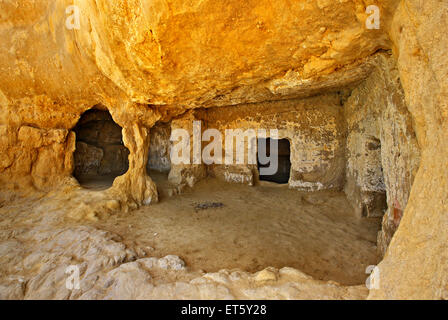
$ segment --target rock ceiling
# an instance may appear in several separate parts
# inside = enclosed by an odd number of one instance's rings
[[[120,1],[98,0],[57,1],[34,0],[30,1],[0,1],[0,57],[0,99],[10,103],[18,99],[42,96],[58,104],[85,105],[99,103],[112,104],[118,100],[126,100],[142,104],[177,106],[181,108],[201,106],[224,105],[271,100],[287,97],[299,97],[315,94],[320,91],[338,88],[364,78],[369,69],[364,63],[366,58],[381,49],[391,49],[386,29],[370,30],[365,27],[367,5],[373,1],[351,0],[294,1],[290,0],[203,0],[191,1],[169,0],[124,0]],[[80,8],[80,29],[71,30],[66,27],[67,7],[73,3]],[[389,22],[392,9],[397,1],[383,1],[381,22],[385,27]]]

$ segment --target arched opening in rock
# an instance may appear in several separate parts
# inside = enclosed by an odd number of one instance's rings
[[[266,147],[266,156],[278,160],[278,166],[277,170],[275,174],[262,174],[261,169],[269,167],[271,163],[265,164],[260,163],[260,153],[258,156],[258,172],[260,173],[259,178],[261,181],[265,181],[272,182],[280,184],[286,184],[289,182],[291,169],[291,151],[290,142],[288,139],[284,139],[276,140],[269,138],[268,139],[260,138],[259,140],[259,146],[262,141]],[[277,147],[273,147],[276,145],[272,142],[277,142]]]
[[[76,134],[76,150],[74,154],[75,165],[74,176],[82,186],[88,189],[100,190],[109,188],[112,185],[115,178],[123,174],[128,170],[129,166],[128,158],[129,154],[129,150],[124,146],[122,138],[122,128],[113,121],[112,117],[108,111],[94,109],[84,112],[74,130]]]

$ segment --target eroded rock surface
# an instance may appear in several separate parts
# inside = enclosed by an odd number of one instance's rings
[[[12,0],[0,2],[0,183],[4,205],[13,201],[18,194],[66,201],[64,215],[75,221],[104,219],[113,214],[130,211],[158,201],[157,187],[147,173],[149,155],[156,156],[155,169],[171,170],[170,179],[177,193],[210,174],[231,182],[256,183],[256,170],[248,165],[211,168],[204,165],[180,166],[168,163],[167,133],[155,132],[153,142],[166,141],[151,153],[151,128],[164,122],[170,129],[183,128],[192,134],[192,121],[228,128],[238,126],[259,128],[262,122],[280,127],[292,142],[292,151],[306,144],[309,151],[293,158],[290,186],[304,190],[344,188],[355,207],[367,216],[379,216],[386,209],[378,248],[385,257],[381,264],[381,289],[370,291],[370,298],[448,298],[447,195],[448,168],[446,162],[448,146],[447,24],[448,4],[443,1],[394,0],[370,1],[279,1],[267,0],[233,1],[209,0],[190,2],[175,0],[82,0],[74,2],[80,9],[80,29],[66,28],[67,9],[74,1]],[[253,275],[243,274],[239,276],[227,271],[213,275],[198,275],[195,282],[190,276],[180,285],[155,283],[142,256],[110,235],[94,229],[44,230],[15,225],[2,229],[2,298],[69,298],[70,294],[55,283],[62,283],[63,265],[73,260],[99,260],[91,274],[109,279],[97,289],[98,281],[86,280],[93,288],[72,298],[141,297],[169,296],[214,297],[252,298],[257,297],[323,297],[340,298],[365,296],[365,291],[316,282],[288,269],[262,272],[256,279],[279,279],[275,285],[259,286],[249,290]],[[81,188],[73,176],[75,166],[74,151],[82,150],[96,167],[100,151],[77,143],[74,129],[84,112],[99,105],[107,109],[115,123],[122,128],[123,147],[129,150],[129,170],[115,180],[111,188],[94,194]],[[381,10],[381,26],[378,30],[366,28],[366,6],[375,3]],[[126,285],[125,273],[118,270],[127,270],[149,286],[137,291]],[[49,215],[29,214],[28,220],[51,219],[61,211],[42,201]],[[22,246],[22,240],[39,242],[32,250]],[[111,250],[98,257],[96,242]],[[21,268],[29,268],[29,278],[18,277]],[[288,115],[267,117],[287,108]],[[63,200],[77,197],[83,201],[73,203]],[[225,113],[225,124],[216,118]],[[262,110],[264,117],[257,117],[256,109]],[[35,261],[41,258],[46,262],[38,266]],[[102,154],[119,154],[116,149]],[[304,286],[296,290],[295,283]]]
[[[369,291],[363,286],[354,286],[346,287],[333,282],[318,281],[300,271],[290,268],[276,269],[272,267],[254,274],[238,270],[225,270],[209,273],[190,269],[179,257],[171,255],[159,258],[152,257],[153,248],[132,243],[115,234],[84,223],[78,225],[72,220],[64,221],[66,212],[72,211],[70,206],[60,206],[75,201],[79,202],[85,196],[81,194],[74,198],[72,197],[64,199],[60,194],[53,198],[35,199],[16,199],[13,205],[0,208],[2,219],[0,223],[0,299],[7,299],[323,299],[364,299]],[[79,271],[79,289],[70,286],[72,282],[73,266]]]

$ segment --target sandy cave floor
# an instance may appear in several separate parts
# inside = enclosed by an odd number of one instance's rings
[[[205,179],[183,194],[169,197],[167,193],[168,184],[166,175],[151,172],[151,176],[159,187],[160,203],[134,211],[117,213],[95,221],[68,219],[66,215],[88,198],[107,186],[107,179],[90,185],[89,190],[80,190],[76,193],[60,191],[35,198],[14,198],[0,201],[0,298],[86,298],[90,299],[109,298],[167,298],[186,297],[186,292],[193,297],[230,297],[313,298],[317,297],[358,299],[365,296],[365,267],[379,263],[376,253],[376,237],[381,220],[356,217],[342,192],[323,192],[305,193],[268,183],[253,187],[225,183],[213,178]],[[168,255],[180,256],[188,268],[173,276],[167,271],[148,271],[146,257],[162,258]],[[66,266],[75,264],[88,266],[82,272],[85,290],[78,293],[71,293],[64,289]],[[270,287],[263,281],[255,292],[250,275],[272,266],[279,270],[279,280]],[[222,207],[199,210],[195,206],[209,202],[222,203]],[[211,290],[199,289],[195,281],[212,281]],[[344,285],[360,285],[356,287],[339,287],[315,280],[334,281]],[[224,292],[220,285],[223,275],[239,281],[229,279]],[[179,292],[179,280],[193,288]],[[129,288],[129,281],[139,277],[145,278]],[[160,285],[160,292],[154,289],[155,282]],[[304,278],[300,271],[314,278]]]
[[[159,257],[171,254],[181,257],[190,268],[212,273],[224,269],[240,269],[250,272],[260,271],[267,267],[281,268],[286,266],[295,268],[320,280],[332,280],[345,285],[353,285],[364,284],[366,277],[365,270],[368,265],[375,265],[379,262],[376,252],[376,239],[380,226],[380,219],[356,218],[343,192],[321,192],[307,193],[289,189],[285,186],[263,182],[262,186],[250,187],[243,185],[228,184],[212,178],[200,182],[194,189],[173,197],[168,197],[163,189],[167,184],[165,175],[152,171],[151,176],[159,187],[160,203],[149,207],[145,207],[125,216],[116,215],[106,220],[93,224],[99,228],[121,235],[127,241],[132,241],[142,247],[154,248],[152,255]],[[222,203],[222,208],[196,209],[197,204]],[[105,182],[100,181],[97,187],[104,190]],[[95,184],[89,181],[90,188],[95,188]]]

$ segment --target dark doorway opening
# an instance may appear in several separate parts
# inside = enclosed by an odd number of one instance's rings
[[[74,155],[75,165],[74,176],[83,187],[90,189],[106,189],[112,185],[115,178],[125,173],[129,167],[128,157],[129,153],[128,149],[124,146],[122,138],[122,128],[113,121],[112,117],[108,111],[92,109],[84,113],[80,119],[74,130],[76,134],[76,150]]]
[[[266,155],[275,159],[278,158],[278,168],[276,173],[272,175],[262,175],[261,172],[259,177],[261,181],[265,181],[272,182],[280,184],[288,184],[290,177],[291,166],[290,155],[290,142],[288,139],[284,139],[276,140],[278,144],[277,150],[271,147],[273,139],[269,138],[264,140],[266,141]],[[258,167],[259,173],[261,168],[265,167],[269,167],[270,164],[263,165],[258,160]],[[259,143],[262,139],[258,139]]]

